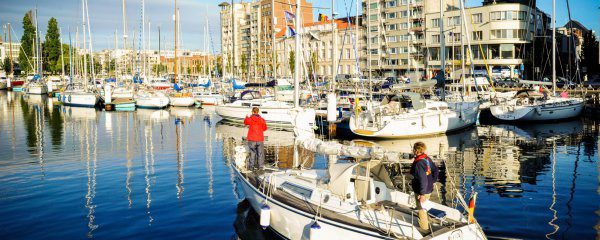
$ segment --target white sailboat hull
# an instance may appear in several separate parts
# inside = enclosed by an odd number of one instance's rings
[[[260,101],[249,101],[241,103],[235,103],[218,106],[216,108],[216,113],[221,117],[227,121],[242,123],[247,115],[251,114],[252,107],[259,107],[260,111],[260,115],[264,118],[268,126],[272,127],[291,128],[293,127],[292,122],[293,120],[290,111],[293,108],[282,103],[278,106],[268,106]],[[314,119],[312,119],[313,123],[314,126]]]
[[[63,105],[69,106],[80,107],[95,107],[99,100],[99,96],[93,93],[77,92],[74,93],[70,92],[64,92],[60,94],[60,96],[59,101],[63,103]]]
[[[358,115],[364,119],[358,121],[355,114],[351,116],[349,125],[352,132],[357,135],[365,137],[386,138],[408,138],[422,136],[441,134],[466,128],[475,124],[477,120],[478,114],[477,108],[468,108],[462,111],[448,111],[448,110],[433,112],[414,114],[409,113],[401,117],[393,116],[384,116],[377,122],[386,123],[381,128],[363,125],[362,123],[370,121],[364,118],[368,115]]]
[[[224,100],[224,97],[221,95],[211,94],[209,95],[199,95],[195,97],[195,100],[201,103],[203,104],[201,105],[212,105],[217,106],[223,104]]]
[[[169,98],[167,97],[155,97],[149,96],[151,97],[144,97],[136,98],[136,107],[138,108],[155,109],[159,109],[166,108],[169,104]]]
[[[269,197],[268,204],[271,210],[270,219],[270,227],[280,235],[288,239],[309,239],[310,227],[314,222],[314,215],[299,210],[278,201]],[[348,240],[355,239],[359,240],[366,239],[391,239],[374,232],[369,231],[351,226],[338,223],[324,219],[320,219],[319,224],[328,237],[327,239],[343,239]],[[241,185],[246,197],[255,211],[259,213],[264,202],[267,196],[262,193],[251,185],[240,173],[236,168],[236,176]]]
[[[506,121],[549,121],[573,118],[578,116],[582,113],[584,106],[584,102],[581,100],[573,100],[571,101],[555,101],[555,102],[537,105],[532,105],[520,106],[509,104],[503,104],[490,107],[491,114],[498,119]]]
[[[195,99],[191,97],[171,97],[169,98],[170,104],[171,106],[178,107],[189,107],[194,105],[195,103]]]
[[[48,92],[48,90],[46,86],[40,85],[37,85],[33,86],[28,86],[27,89],[27,93],[29,94],[33,94],[38,95],[47,94]]]

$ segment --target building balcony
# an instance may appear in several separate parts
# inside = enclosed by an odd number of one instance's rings
[[[417,26],[419,27],[414,27],[410,28],[410,31],[417,33],[418,32],[423,32],[423,27],[421,26]]]

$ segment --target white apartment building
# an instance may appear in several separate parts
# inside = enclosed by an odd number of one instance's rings
[[[19,42],[12,42],[14,43],[10,44],[7,42],[1,42],[0,40],[0,61],[4,62],[4,59],[10,56],[10,53],[12,53],[12,60],[17,63],[19,62],[18,58],[21,45],[21,43]]]
[[[453,73],[452,77],[457,78],[461,74],[456,72],[461,68],[462,59],[461,45],[467,47],[467,35],[470,40],[473,63],[468,58],[465,53],[465,63],[467,67],[473,64],[475,69],[485,70],[487,65],[491,72],[493,77],[522,77],[522,70],[532,68],[527,66],[531,64],[529,60],[533,54],[533,49],[531,45],[535,36],[542,36],[546,32],[549,19],[543,12],[524,4],[516,3],[496,3],[465,9],[467,21],[468,33],[464,28],[460,9],[450,8],[446,11],[443,21],[444,27],[446,65],[447,71]],[[425,45],[427,49],[426,53],[427,75],[432,77],[441,67],[440,55],[440,23],[440,13],[432,11],[426,14]]]
[[[302,52],[304,61],[307,68],[313,70],[319,79],[331,79],[333,72],[333,68],[332,61],[335,56],[338,60],[338,74],[358,75],[359,71],[364,72],[365,65],[364,58],[361,58],[364,54],[365,39],[361,38],[356,43],[356,25],[348,22],[345,18],[335,20],[337,36],[337,50],[334,57],[332,51],[334,45],[332,36],[333,34],[331,21],[315,22],[307,24],[299,31],[302,37]],[[290,53],[295,50],[295,38],[285,37],[285,30],[277,34],[276,51],[279,66],[277,66],[277,75],[289,77],[293,75],[290,66]],[[358,27],[359,34],[364,31],[363,27]],[[316,66],[309,66],[316,63]]]

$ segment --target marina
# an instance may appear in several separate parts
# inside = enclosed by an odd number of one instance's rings
[[[42,95],[23,98],[23,94],[3,91],[0,95],[0,132],[4,139],[0,141],[2,165],[0,172],[2,229],[0,234],[4,238],[148,238],[158,237],[224,239],[273,239],[277,234],[262,230],[257,213],[250,209],[232,169],[233,149],[246,133],[245,128],[222,123],[212,108],[196,109],[138,110],[134,112],[114,112],[57,105]],[[598,201],[597,187],[598,167],[598,120],[585,118],[566,122],[523,126],[507,125],[485,125],[469,128],[459,133],[420,138],[427,144],[431,155],[446,154],[446,169],[454,174],[454,184],[466,191],[479,191],[476,215],[487,236],[526,239],[552,238],[565,239],[579,238],[588,239],[596,237]],[[268,130],[266,134],[267,162],[278,160],[281,166],[290,159],[293,149],[292,132]],[[370,142],[394,151],[403,152],[410,150],[411,140],[377,140]],[[328,157],[314,153],[310,168],[327,169]]]
[[[594,28],[598,26],[588,13],[571,12],[571,8],[591,8],[593,3],[585,1],[546,2],[514,0],[426,0],[236,1],[195,5],[185,1],[171,0],[160,4],[143,1],[112,0],[104,6],[80,0],[68,6],[68,16],[53,17],[56,6],[18,7],[23,19],[8,18],[0,45],[0,239],[142,238],[195,239],[445,239],[591,239],[600,237],[599,185],[600,135],[600,49]],[[108,32],[105,19],[98,17],[110,5],[111,26]]]

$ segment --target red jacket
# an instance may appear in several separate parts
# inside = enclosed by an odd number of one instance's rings
[[[253,141],[260,142],[264,141],[264,131],[268,130],[267,129],[267,126],[265,121],[261,116],[257,114],[253,114],[253,115],[244,119],[244,123],[245,125],[249,125],[249,128],[247,136],[247,140],[249,141]]]

